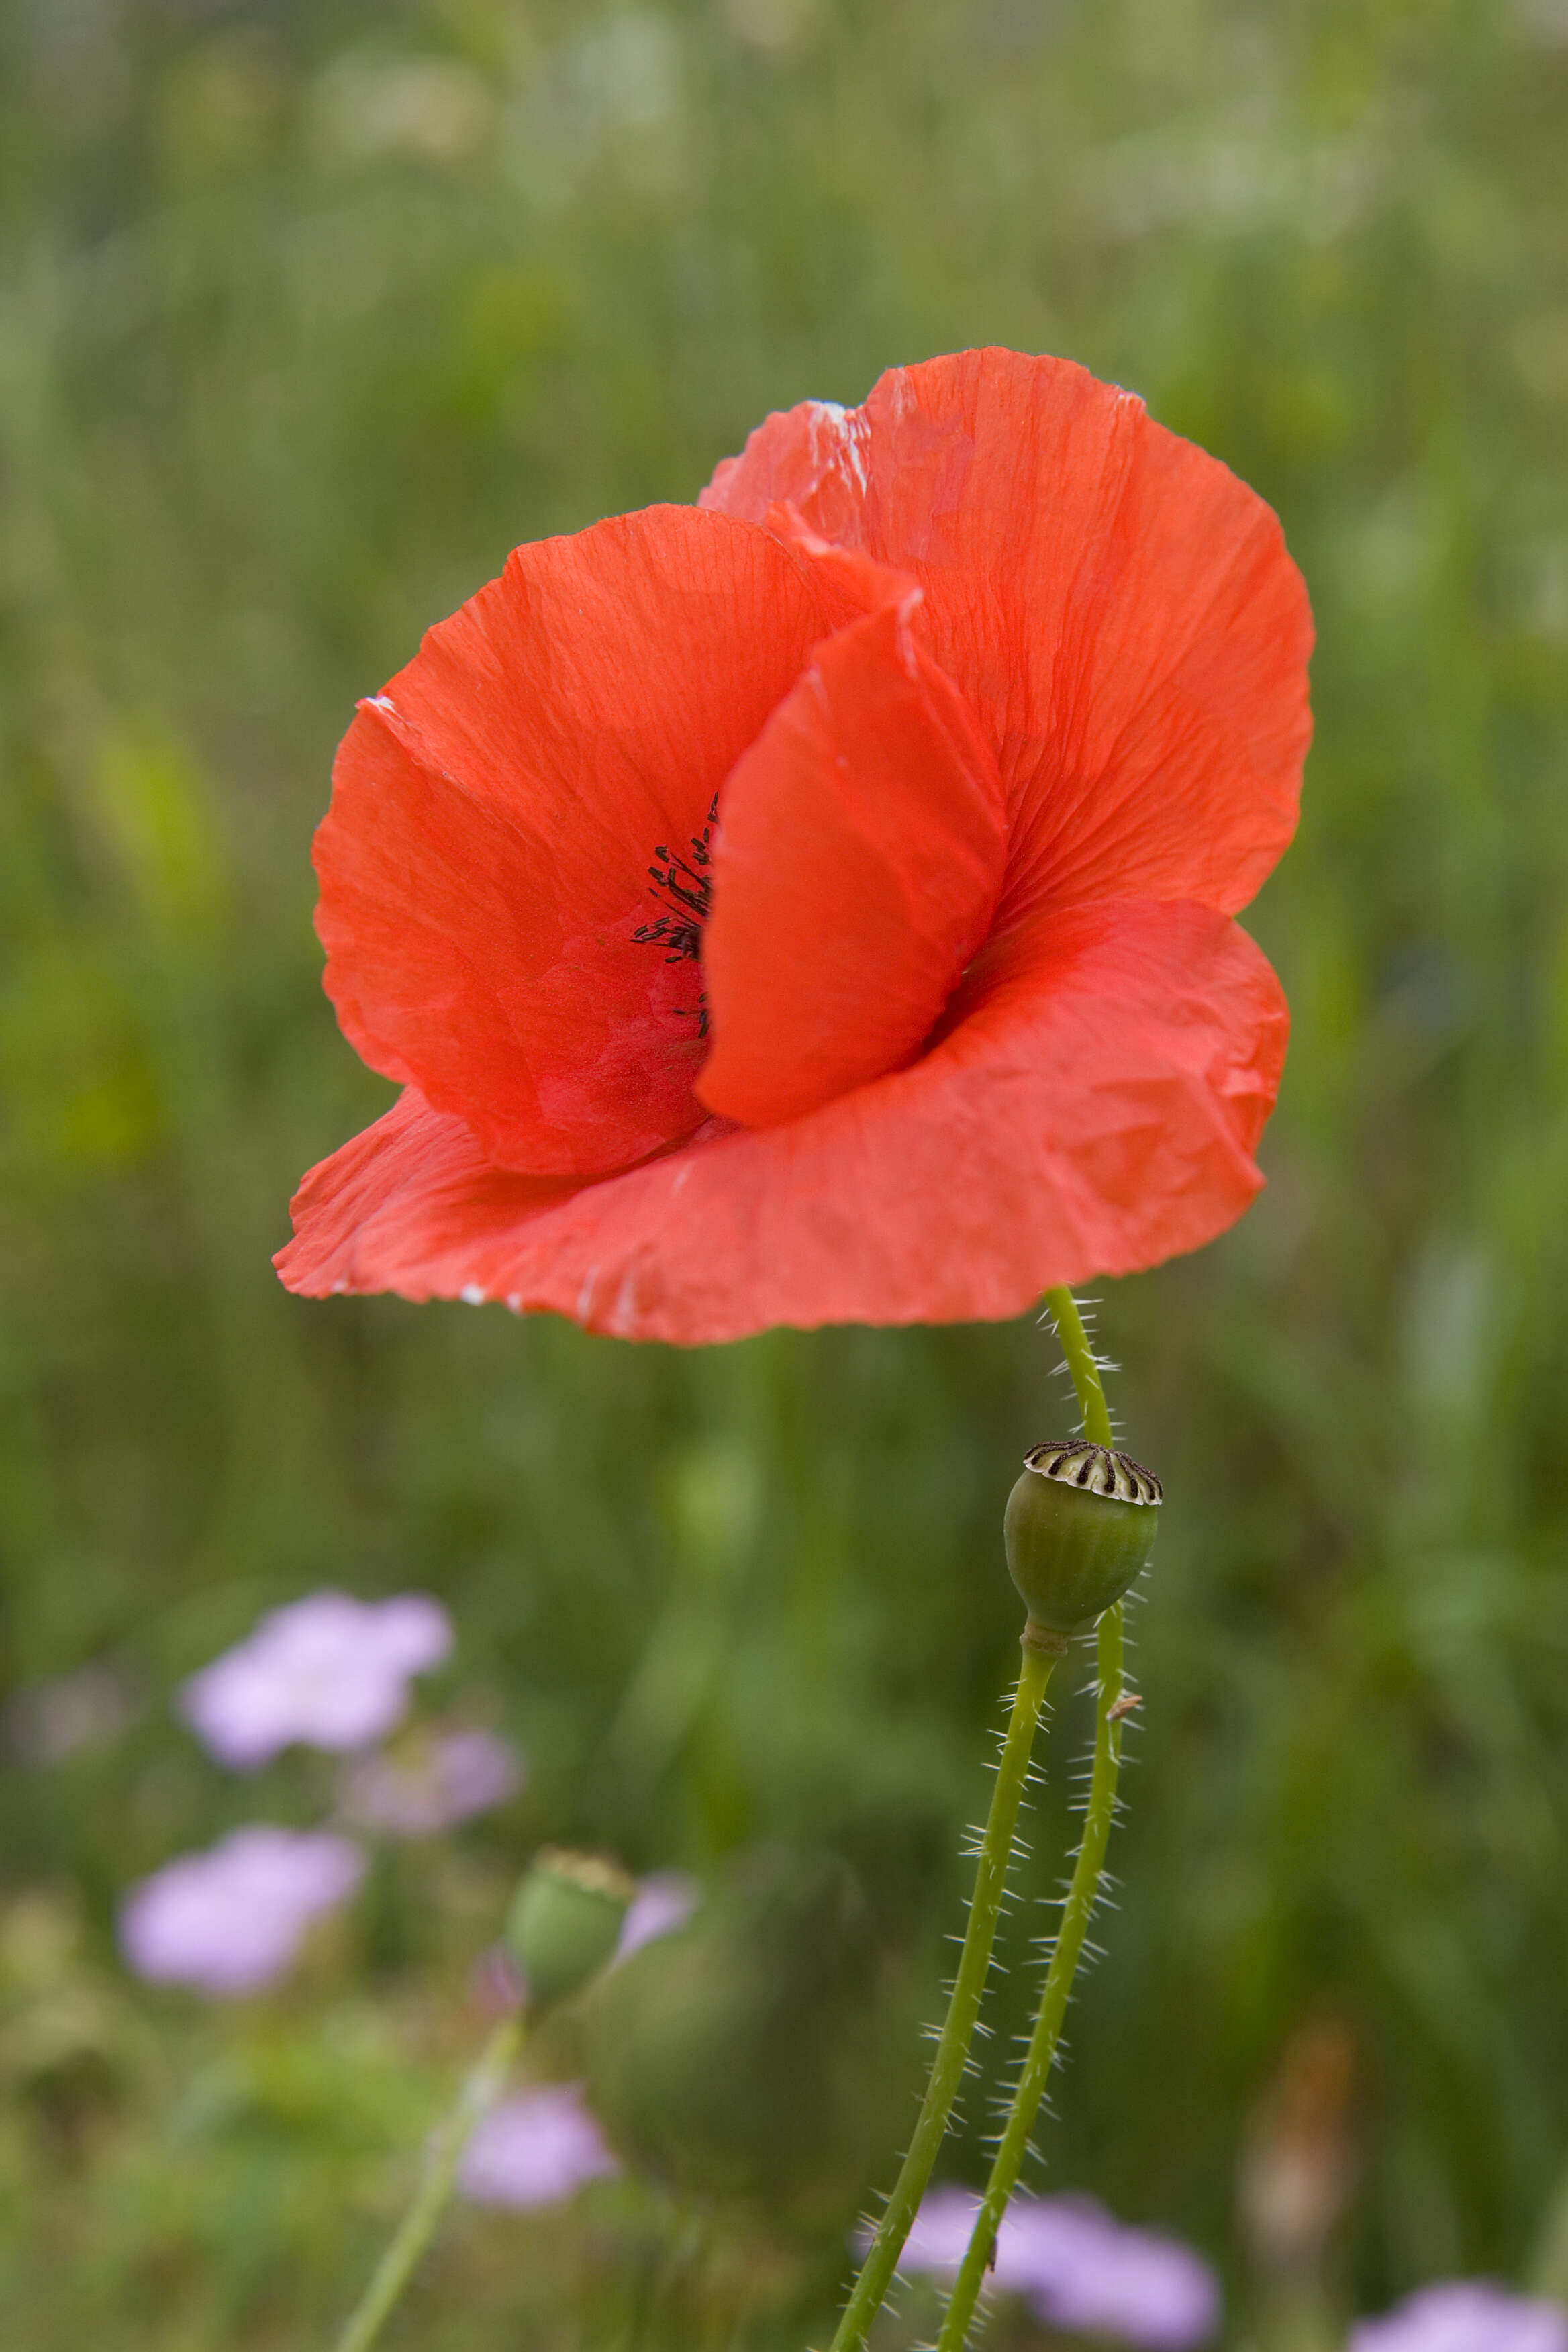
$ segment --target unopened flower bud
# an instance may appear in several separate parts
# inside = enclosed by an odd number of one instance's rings
[[[510,1907],[504,1938],[510,1955],[521,1969],[531,2005],[543,2007],[578,1990],[600,1970],[614,1953],[635,1888],[634,1882],[615,1864],[601,1858],[554,1848],[542,1849],[521,1884]]]
[[[1151,1558],[1163,1492],[1159,1480],[1124,1454],[1082,1440],[1038,1444],[1025,1456],[1026,1467],[1008,1498],[1005,1517],[1005,1542],[1009,1573],[1029,1613],[1024,1638],[1047,1650],[1065,1647],[1068,1636],[1098,1617],[1125,1593]]]

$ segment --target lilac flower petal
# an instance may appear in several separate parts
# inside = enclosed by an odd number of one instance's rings
[[[1047,2199],[1016,2197],[999,2231],[994,2273],[995,2285],[1026,2298],[1043,2322],[1061,2329],[1100,2334],[1157,2352],[1180,2352],[1210,2340],[1219,2326],[1221,2304],[1217,2282],[1206,2264],[1184,2244],[1118,2223],[1091,2200],[1066,2196]],[[962,2263],[979,2204],[978,2197],[965,2189],[945,2186],[927,2194],[900,2259],[900,2269],[951,2274]]]
[[[248,1654],[237,1649],[226,1654],[183,1685],[178,1701],[180,1710],[216,1759],[236,1770],[258,1766],[286,1742],[287,1734],[280,1729],[272,1687],[267,1676],[254,1672]]]
[[[416,1593],[368,1604],[339,1592],[325,1590],[268,1614],[247,1638],[187,1681],[180,1696],[180,1709],[216,1758],[235,1769],[253,1769],[295,1740],[339,1753],[363,1748],[392,1729],[405,1710],[409,1676],[444,1657],[452,1644],[450,1622],[437,1602]]]
[[[376,1605],[376,1638],[382,1657],[389,1665],[398,1665],[406,1675],[425,1671],[447,1661],[453,1645],[453,1631],[447,1612],[428,1595],[409,1593],[393,1597]]]
[[[218,1999],[237,1996],[273,1982],[289,1968],[312,1921],[346,1897],[363,1873],[365,1857],[352,1842],[328,1832],[301,1833],[267,1825],[255,1825],[237,1831],[208,1851],[181,1856],[131,1889],[121,1907],[119,1937],[132,1969],[148,1980],[184,1983]]]
[[[701,1897],[699,1882],[680,1872],[655,1873],[642,1879],[626,1911],[614,1959],[618,1962],[647,1943],[679,1929],[692,1914]]]
[[[476,1728],[432,1734],[407,1753],[372,1756],[356,1760],[348,1769],[342,1787],[344,1810],[355,1823],[395,1836],[432,1835],[500,1802],[514,1792],[523,1778],[521,1761],[508,1743],[485,1729]]]
[[[1360,2322],[1352,2330],[1346,2352],[1568,2352],[1568,2317],[1557,2305],[1517,2296],[1484,2281],[1453,2281],[1421,2288],[1383,2318]]]
[[[592,2179],[614,2175],[619,2168],[576,2084],[545,2084],[520,2092],[500,2102],[478,2125],[464,2153],[458,2183],[462,2193],[474,2201],[521,2210],[558,2202]]]
[[[956,2273],[962,2262],[979,2207],[979,2197],[970,2190],[949,2185],[930,2190],[922,2201],[901,2252],[899,2268],[904,2272]],[[868,2245],[870,2233],[867,2231],[864,2242]]]
[[[1189,2247],[1146,2231],[1121,2227],[1089,2208],[1083,2212],[1076,2242],[1059,2237],[1054,2246],[1038,2250],[1044,2255],[1030,2299],[1037,2314],[1050,2324],[1067,2330],[1097,2331],[1137,2346],[1171,2348],[1173,2352],[1208,2342],[1217,2331],[1222,2309],[1217,2282],[1206,2264]],[[1019,2218],[1027,2231],[1027,2213]]]
[[[1064,2196],[1042,2200],[1026,2195],[1014,2198],[999,2234],[994,2275],[999,2285],[1032,2298],[1039,2297],[1076,2274],[1092,2274],[1112,2258],[1114,2246],[1121,2232],[1109,2215],[1091,2199]]]

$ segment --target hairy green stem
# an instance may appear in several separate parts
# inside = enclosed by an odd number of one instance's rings
[[[403,2220],[336,2343],[335,2352],[369,2352],[430,2242],[453,2190],[463,2151],[475,2127],[503,2086],[522,2039],[521,2012],[505,2018],[495,2027],[436,2137],[420,2180]]]
[[[1057,1287],[1046,1291],[1046,1301],[1066,1358],[1082,1416],[1084,1434],[1091,1442],[1110,1448],[1114,1443],[1100,1368],[1089,1340],[1080,1311],[1069,1288]]]
[[[1000,2224],[1027,2153],[1029,2139],[1056,2059],[1068,2001],[1098,1895],[1114,1811],[1123,1726],[1113,1711],[1122,1692],[1122,1608],[1119,1602],[1101,1616],[1098,1635],[1099,1690],[1094,1764],[1083,1833],[1030,2042],[980,2210],[939,2338],[938,2352],[962,2352],[979,2292],[994,2256]]]
[[[1023,2167],[1031,2134],[1056,2060],[1068,1999],[1099,1892],[1114,1812],[1122,1738],[1123,1612],[1120,1602],[1100,1616],[1097,1639],[1098,1685],[1095,1748],[1083,1832],[1029,2044],[965,2256],[956,2278],[936,2352],[963,2352],[977,2299],[993,2260],[1001,2222]],[[1047,1297],[1074,1379],[1087,1437],[1109,1446],[1112,1435],[1100,1377],[1076,1303],[1067,1290],[1052,1290]]]
[[[969,1921],[948,2010],[909,2150],[831,2345],[831,2352],[858,2352],[888,2289],[930,2177],[961,2084],[987,1976],[1016,1825],[1039,1712],[1058,1654],[1026,1643],[980,1852]]]

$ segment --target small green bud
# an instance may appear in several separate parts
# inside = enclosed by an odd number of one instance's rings
[[[576,1990],[600,1971],[615,1951],[635,1888],[632,1880],[615,1864],[600,1858],[554,1848],[542,1849],[521,1884],[510,1907],[504,1935],[505,1947],[521,1972],[531,2005],[542,2007]]]
[[[1070,1634],[1100,1615],[1125,1593],[1151,1558],[1163,1492],[1159,1480],[1124,1454],[1079,1439],[1033,1447],[1005,1509],[1005,1542],[1009,1573],[1029,1613],[1024,1639],[1040,1649],[1060,1650]]]

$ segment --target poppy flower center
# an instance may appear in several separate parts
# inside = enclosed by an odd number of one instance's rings
[[[662,946],[666,963],[700,960],[702,933],[711,905],[711,835],[718,820],[718,800],[715,793],[700,835],[689,837],[685,852],[657,844],[647,872],[653,886],[649,894],[662,910],[655,919],[637,927],[631,935],[635,943]],[[695,1009],[700,1038],[709,1034],[709,1015],[705,992]]]

